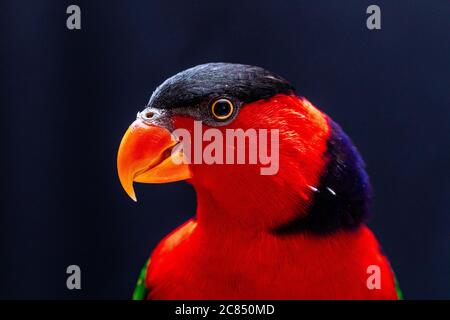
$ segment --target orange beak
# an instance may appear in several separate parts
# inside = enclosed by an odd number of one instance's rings
[[[189,167],[183,160],[183,155],[181,151],[172,151],[177,142],[171,133],[166,128],[148,124],[138,119],[132,123],[123,137],[118,151],[117,166],[119,178],[122,186],[128,195],[135,201],[137,201],[133,186],[133,182],[148,183],[165,183],[189,179],[192,177]]]

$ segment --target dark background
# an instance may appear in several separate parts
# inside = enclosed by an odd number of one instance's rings
[[[157,85],[172,74],[200,63],[216,61],[237,62],[262,66],[289,79],[303,95],[341,124],[357,145],[366,161],[375,192],[371,225],[391,260],[406,298],[450,298],[450,141],[449,137],[450,49],[450,4],[448,0],[419,1],[260,1],[21,1],[2,1],[0,6],[1,108],[0,120],[1,162],[0,267],[0,298],[130,298],[140,267],[158,241],[195,212],[194,190],[185,183],[137,186],[138,204],[131,201],[120,186],[116,172],[116,153],[122,135]],[[82,31],[66,30],[66,7],[70,4],[80,5],[82,13]],[[366,28],[366,7],[378,3],[382,12],[382,30],[371,31]],[[66,266],[78,264],[82,271],[82,290],[66,290]]]

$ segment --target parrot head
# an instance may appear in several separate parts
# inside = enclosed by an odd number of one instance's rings
[[[360,224],[366,216],[370,187],[361,157],[347,136],[338,125],[304,98],[298,96],[293,86],[283,78],[262,68],[248,65],[224,63],[208,63],[188,69],[166,80],[152,94],[149,101],[126,132],[119,147],[117,165],[120,182],[128,195],[136,201],[133,183],[164,183],[186,180],[194,186],[197,196],[197,221],[220,230],[226,225],[241,230],[251,230],[269,229],[277,233],[287,233],[301,229],[313,232],[330,232],[339,228],[353,228]]]

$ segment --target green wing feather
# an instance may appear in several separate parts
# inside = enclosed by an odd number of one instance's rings
[[[399,286],[399,284],[394,272],[394,280],[396,292],[399,300],[403,300],[404,298],[403,299],[403,294]]]
[[[145,265],[141,270],[139,276],[135,289],[132,296],[132,300],[145,300],[148,294],[149,290],[146,288],[145,283],[146,275],[148,266],[150,263],[150,259],[148,259]]]

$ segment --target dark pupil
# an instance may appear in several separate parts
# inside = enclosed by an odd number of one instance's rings
[[[216,103],[214,109],[215,114],[219,117],[227,116],[229,113],[231,108],[229,102],[224,101],[220,101]]]

